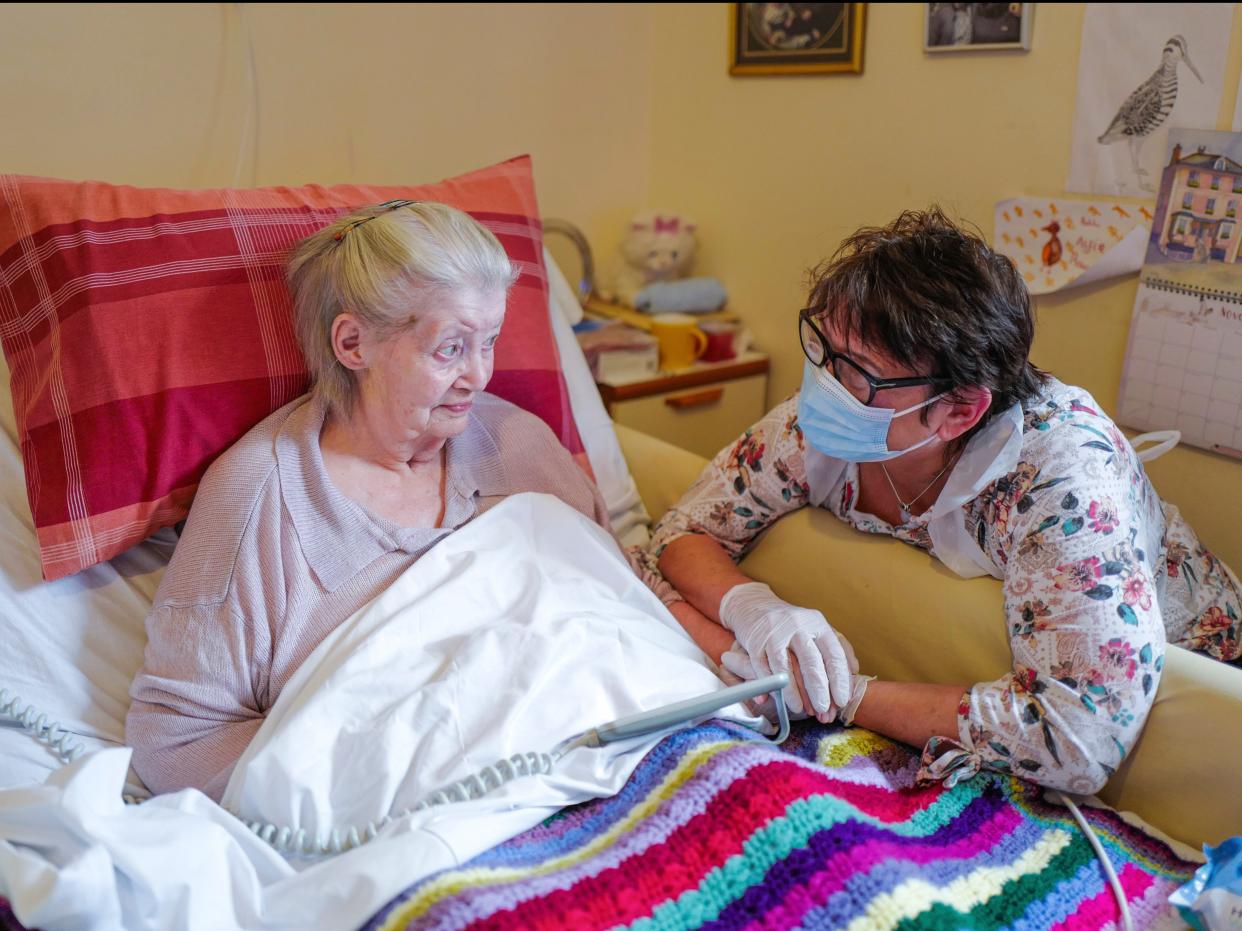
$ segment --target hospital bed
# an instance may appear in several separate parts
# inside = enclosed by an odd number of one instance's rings
[[[579,805],[466,861],[402,881],[400,869],[360,876],[337,872],[337,905],[359,895],[367,904],[340,912],[369,927],[466,927],[475,919],[494,927],[581,927],[645,921],[660,908],[666,926],[695,926],[739,912],[781,927],[824,920],[825,908],[847,923],[889,914],[913,921],[937,900],[959,910],[990,908],[1005,899],[1026,909],[1061,909],[1064,918],[1089,908],[1114,918],[1109,890],[1069,816],[1028,786],[988,774],[954,789],[913,787],[917,759],[908,749],[864,732],[803,724],[782,753],[739,725],[716,722],[680,731],[651,749],[613,798]],[[0,724],[0,791],[0,907],[0,928],[32,914],[42,928],[108,927],[107,909],[98,902],[57,900],[38,887],[48,879],[21,851],[21,842],[38,847],[38,819],[17,831],[21,813],[62,764],[48,744],[68,735],[86,750],[122,746],[129,681],[142,662],[143,620],[177,540],[171,527],[112,560],[56,582],[42,583],[4,371],[0,373],[0,609],[4,630],[0,683],[22,682],[22,704],[14,705],[14,689],[0,696],[0,710],[33,706],[66,729],[50,733],[37,719]],[[793,601],[821,608],[851,641],[864,669],[884,677],[971,682],[992,677],[1009,663],[995,582],[952,578],[925,555],[899,543],[852,534],[827,514],[804,511],[782,521],[750,555],[743,568]],[[1194,846],[1242,832],[1242,804],[1234,775],[1242,768],[1242,672],[1172,648],[1154,712],[1138,748],[1102,795],[1111,806],[1133,811],[1154,828],[1102,808],[1087,810],[1114,861],[1135,914],[1151,921],[1168,917],[1164,899],[1193,869],[1193,852],[1159,833]],[[649,515],[662,514],[698,474],[703,459],[609,422],[568,324],[577,311],[572,292],[549,258],[551,317],[578,427],[620,538],[641,541]],[[179,927],[232,927],[241,921],[188,894],[182,903],[135,904],[118,882],[115,914],[173,914]],[[941,836],[984,802],[996,809],[987,825],[1009,824],[1006,842],[988,847],[976,822],[957,842]],[[798,892],[775,904],[760,899],[784,878],[804,876]],[[1014,890],[1059,870],[1068,878],[1058,891]],[[808,866],[803,853],[830,835],[835,852]],[[273,904],[255,927],[296,927]],[[928,835],[919,855],[903,861],[898,844]],[[848,829],[871,832],[847,843],[832,832]],[[58,876],[91,865],[83,862],[57,864]],[[801,846],[788,840],[799,824],[808,826]],[[973,873],[954,873],[961,863],[974,863]],[[127,790],[143,790],[129,772]]]

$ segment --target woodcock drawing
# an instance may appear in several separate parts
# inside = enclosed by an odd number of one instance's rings
[[[1187,44],[1183,36],[1174,34],[1164,45],[1161,64],[1151,76],[1129,95],[1106,130],[1097,140],[1101,144],[1109,144],[1124,140],[1128,142],[1134,171],[1142,188],[1151,191],[1156,189],[1147,182],[1147,171],[1140,166],[1139,153],[1145,140],[1168,119],[1176,104],[1178,92],[1177,70],[1179,63],[1184,62],[1202,84],[1203,79],[1188,55]]]

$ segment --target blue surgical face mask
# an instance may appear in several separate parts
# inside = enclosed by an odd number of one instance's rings
[[[798,424],[807,442],[824,455],[850,462],[872,462],[890,460],[927,445],[937,439],[936,433],[905,449],[893,451],[888,448],[887,441],[890,425],[894,419],[928,406],[947,394],[942,393],[901,411],[889,408],[869,407],[856,398],[826,369],[814,366],[808,361],[805,365],[802,385],[798,403]]]

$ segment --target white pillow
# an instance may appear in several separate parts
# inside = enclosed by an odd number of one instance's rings
[[[588,364],[568,322],[571,314],[568,304],[580,311],[580,305],[570,285],[545,247],[544,255],[549,277],[549,315],[570,397],[571,408],[599,488],[607,506],[614,531],[623,545],[642,545],[648,541],[650,521],[620,447],[613,424],[606,411],[590,372]]]
[[[42,581],[38,551],[17,445],[6,431],[0,434],[0,582],[0,627],[3,631],[3,648],[0,652],[0,686],[76,734],[115,744],[122,744],[130,681],[142,662],[145,643],[144,621],[176,541],[170,528],[108,562],[51,583]],[[7,753],[0,755],[0,786],[10,786],[29,780],[29,767]],[[57,766],[54,755],[31,741],[32,753]],[[0,727],[16,729],[15,723],[5,718]],[[6,738],[30,739],[23,734],[6,734]]]

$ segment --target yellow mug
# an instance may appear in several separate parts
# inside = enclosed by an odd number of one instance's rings
[[[668,313],[655,315],[651,319],[652,334],[657,338],[659,349],[659,362],[661,370],[672,371],[689,368],[708,348],[708,339],[705,333],[698,328],[695,318],[687,314]]]

